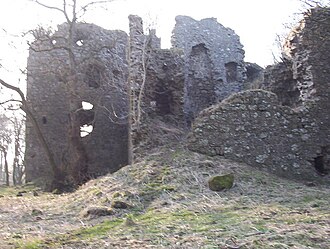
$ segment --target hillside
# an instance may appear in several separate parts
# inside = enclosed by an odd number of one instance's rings
[[[90,181],[74,193],[57,195],[43,192],[30,185],[22,188],[0,188],[0,249],[15,248],[187,248],[220,248],[224,249],[245,248],[321,248],[325,249],[330,247],[330,191],[328,187],[317,182],[296,182],[278,177],[243,164],[217,157],[211,157],[189,151],[182,145],[170,145],[148,151],[150,153],[133,166],[127,166],[115,173]],[[233,188],[220,192],[210,191],[206,182],[211,176],[228,172],[234,173],[235,181]],[[23,196],[15,196],[21,191]]]

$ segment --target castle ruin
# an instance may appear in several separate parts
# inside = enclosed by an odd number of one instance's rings
[[[177,17],[177,24],[174,30],[173,49],[160,49],[160,39],[156,37],[155,31],[151,30],[149,35],[144,34],[141,17],[131,15],[129,18],[130,36],[121,31],[108,31],[94,25],[80,23],[76,26],[74,55],[78,58],[79,75],[81,84],[77,90],[82,103],[87,102],[94,107],[85,111],[81,105],[81,125],[91,125],[93,130],[83,139],[89,159],[89,173],[94,176],[112,172],[127,164],[127,146],[128,80],[133,90],[139,90],[144,83],[142,107],[145,115],[171,115],[183,123],[188,114],[190,120],[202,110],[233,92],[241,91],[244,80],[244,53],[238,37],[233,31],[222,26],[213,19],[206,19],[199,22],[187,17]],[[68,25],[64,24],[52,36],[39,38],[32,44],[28,61],[28,80],[27,97],[36,118],[53,152],[58,165],[66,161],[67,154],[68,96],[66,86],[60,77],[64,77],[67,57],[65,49],[61,49],[61,43],[67,32]],[[32,125],[29,121],[27,125],[26,172],[27,181],[52,177],[46,158]],[[190,40],[189,34],[195,34],[198,39]]]
[[[96,176],[115,171],[128,163],[128,141],[127,116],[129,109],[128,92],[143,89],[143,115],[152,116],[170,116],[188,127],[192,126],[192,131],[189,136],[189,146],[192,150],[211,155],[220,155],[256,166],[265,168],[280,175],[308,179],[317,177],[317,173],[325,172],[328,168],[329,146],[329,56],[329,40],[320,41],[319,36],[330,37],[329,21],[324,23],[324,19],[329,20],[329,10],[314,10],[306,19],[299,31],[287,44],[288,53],[284,62],[266,69],[263,83],[260,87],[265,90],[245,90],[256,80],[262,79],[263,69],[256,64],[244,62],[244,52],[243,47],[234,31],[221,25],[213,17],[197,21],[187,16],[178,16],[173,33],[171,49],[161,49],[160,40],[152,29],[147,36],[143,31],[142,19],[137,16],[129,16],[130,35],[122,31],[109,31],[92,24],[77,24],[75,55],[78,59],[80,83],[78,91],[82,102],[90,103],[93,108],[88,110],[81,107],[81,126],[90,125],[94,129],[83,138],[90,164],[89,171],[91,175]],[[65,162],[67,150],[68,96],[62,78],[67,64],[65,50],[61,49],[61,37],[65,36],[67,25],[63,24],[49,39],[38,39],[32,44],[28,61],[28,80],[27,97],[36,118],[52,150],[58,163]],[[49,179],[51,176],[46,157],[36,136],[32,124],[28,121],[26,143],[26,180],[31,181],[38,179]]]

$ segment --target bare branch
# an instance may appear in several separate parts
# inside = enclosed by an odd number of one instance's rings
[[[48,9],[55,10],[61,12],[64,16],[68,23],[71,23],[71,21],[66,11],[66,1],[64,0],[63,2],[64,4],[63,9],[61,9],[55,6],[50,6],[43,3],[38,0],[31,0],[34,2],[38,4],[43,7],[47,8]]]
[[[3,102],[0,102],[0,105],[2,105],[12,102],[17,102],[22,103],[22,101],[20,100],[10,99]]]
[[[43,3],[38,0],[34,0],[32,1],[40,5],[41,6],[49,9],[58,11],[64,14],[65,14],[64,10],[54,6],[50,6]]]
[[[8,88],[18,93],[20,96],[23,102],[24,100],[25,102],[25,97],[23,93],[20,88],[13,86],[7,83],[1,79],[0,80],[0,84],[7,88]]]
[[[79,11],[76,13],[80,13],[81,11],[86,12],[89,7],[93,5],[100,4],[109,3],[114,1],[116,0],[100,0],[98,1],[94,1],[90,2],[85,5],[81,7],[80,11]]]
[[[74,0],[73,1],[72,16],[72,23],[75,23],[77,20],[77,14],[76,10],[77,6],[76,2],[78,1]],[[64,1],[65,3],[65,0]]]

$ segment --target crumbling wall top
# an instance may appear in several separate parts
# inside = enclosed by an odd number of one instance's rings
[[[244,57],[244,52],[242,44],[240,42],[239,37],[232,29],[224,27],[222,24],[218,23],[216,18],[207,18],[199,21],[187,16],[176,16],[176,24],[173,31],[171,42],[173,47],[184,49],[185,53],[188,55],[192,47],[202,43],[212,52],[213,60],[214,62],[218,61],[220,62],[241,61]]]

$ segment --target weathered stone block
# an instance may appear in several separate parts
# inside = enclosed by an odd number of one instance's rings
[[[232,174],[227,174],[225,175],[219,175],[211,177],[208,182],[208,187],[209,185],[210,190],[217,191],[221,191],[223,190],[232,188],[232,187],[234,183],[234,175]]]

